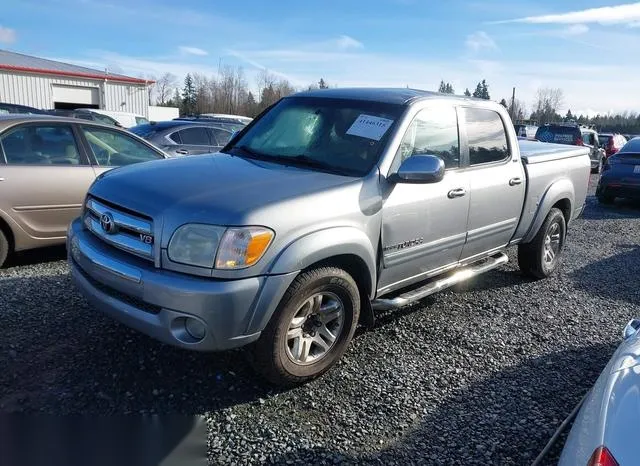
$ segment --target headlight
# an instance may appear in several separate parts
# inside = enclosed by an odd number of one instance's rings
[[[201,224],[187,224],[177,229],[172,236],[168,248],[168,256],[171,261],[193,266],[222,269],[239,269],[248,267],[254,264],[261,258],[275,236],[272,230],[262,227],[250,227],[230,228]]]
[[[172,236],[168,248],[168,255],[171,260],[178,263],[202,267],[212,268],[215,261],[215,257],[221,238],[226,228],[201,224],[187,224],[177,229]]]
[[[261,258],[273,239],[274,235],[273,231],[269,229],[261,227],[244,227],[240,228],[229,228],[225,233],[220,244],[215,264],[215,268],[220,269],[239,269],[248,267],[254,264]]]

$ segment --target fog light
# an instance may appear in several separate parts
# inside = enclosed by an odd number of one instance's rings
[[[197,341],[202,340],[205,336],[206,332],[206,328],[203,323],[196,319],[192,318],[186,318],[185,323],[185,329],[190,336]]]

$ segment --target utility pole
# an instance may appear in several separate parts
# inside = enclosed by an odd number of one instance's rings
[[[515,93],[516,89],[517,88],[513,87],[511,103],[510,114],[512,121],[514,120],[514,113],[513,115],[514,110],[515,98]]]

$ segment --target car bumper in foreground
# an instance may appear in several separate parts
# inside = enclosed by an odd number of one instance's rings
[[[155,268],[152,263],[121,252],[102,242],[83,228],[77,219],[71,225],[68,236],[68,258],[74,283],[85,298],[97,309],[130,327],[168,344],[188,349],[202,351],[217,351],[243,346],[254,341],[259,337],[262,325],[274,310],[284,292],[296,274],[254,277],[238,280],[221,280],[191,276],[167,271]]]

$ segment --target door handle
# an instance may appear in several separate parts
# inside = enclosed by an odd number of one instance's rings
[[[512,186],[518,185],[522,183],[522,179],[518,177],[517,177],[509,180],[509,185]]]
[[[181,149],[177,149],[175,152],[178,154],[187,155],[189,153],[188,150]]]
[[[461,197],[465,195],[467,191],[463,188],[458,188],[456,189],[450,190],[447,195],[450,199]]]

